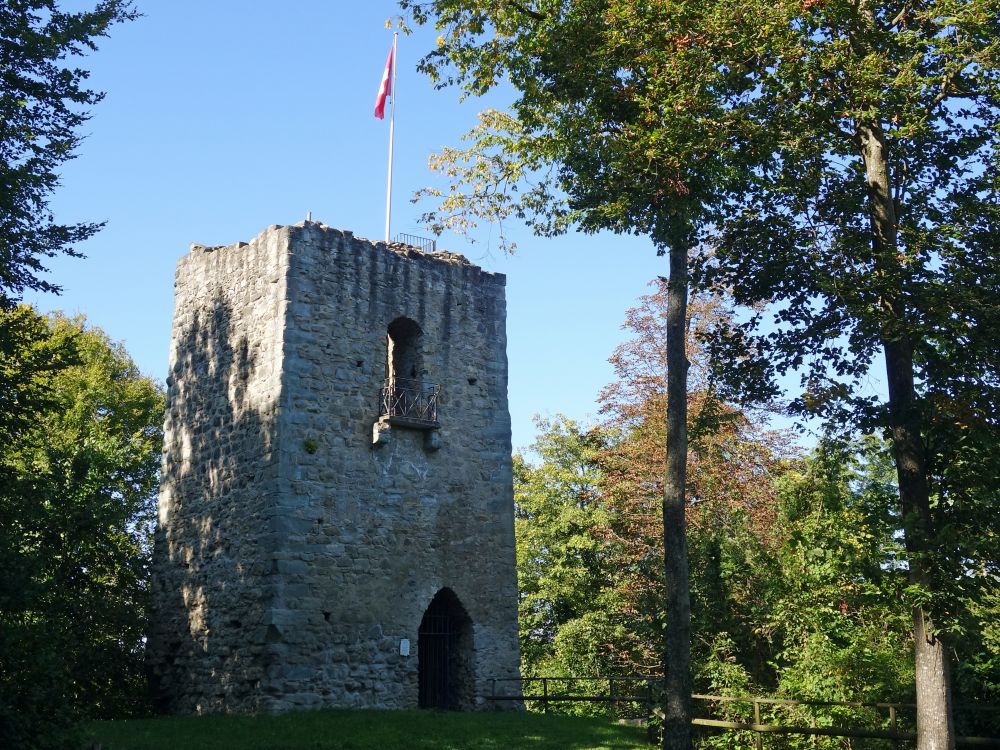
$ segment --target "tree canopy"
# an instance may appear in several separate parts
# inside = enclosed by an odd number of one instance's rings
[[[0,313],[0,332],[14,344],[0,353],[0,372],[4,377],[4,428],[9,428],[0,444],[0,565],[5,572],[0,594],[0,745],[24,748],[61,747],[71,735],[72,722],[81,717],[123,716],[142,710],[147,703],[142,660],[151,536],[162,439],[163,389],[139,372],[121,346],[113,343],[99,330],[86,328],[82,319],[38,315],[31,307],[22,306]]]
[[[58,286],[42,278],[44,259],[61,254],[78,255],[75,245],[93,235],[103,224],[88,222],[73,224],[60,224],[49,209],[49,197],[59,182],[58,167],[75,156],[74,152],[83,137],[79,129],[89,118],[88,108],[102,100],[103,94],[85,87],[89,72],[73,64],[74,59],[96,48],[96,38],[104,36],[112,25],[138,16],[130,0],[100,0],[92,11],[62,12],[54,0],[9,0],[0,7],[0,148],[0,306],[9,307],[27,289],[58,292]]]

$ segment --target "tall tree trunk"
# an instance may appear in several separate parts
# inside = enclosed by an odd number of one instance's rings
[[[689,573],[685,515],[687,452],[687,395],[686,312],[688,292],[687,243],[675,242],[670,248],[667,314],[667,456],[662,507],[664,552],[666,615],[663,662],[665,681],[665,717],[663,731],[663,750],[689,750],[691,746],[691,704],[692,682],[690,668],[691,613],[688,577]]]
[[[877,272],[885,286],[881,301],[884,318],[881,331],[887,373],[889,413],[894,459],[897,473],[910,583],[930,589],[934,584],[928,569],[928,559],[933,547],[926,457],[921,432],[921,418],[915,402],[912,340],[905,321],[906,310],[903,299],[900,261],[897,254],[896,213],[892,197],[888,150],[884,135],[876,125],[862,125],[857,133],[866,170],[873,244]],[[915,606],[912,612],[914,627],[917,712],[917,750],[952,750],[955,746],[951,699],[950,668],[945,644],[935,630],[932,615],[925,607]]]

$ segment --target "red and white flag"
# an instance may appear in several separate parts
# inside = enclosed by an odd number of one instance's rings
[[[378,119],[383,119],[385,104],[387,97],[392,95],[392,79],[393,51],[391,47],[382,77],[375,103],[374,116]]]

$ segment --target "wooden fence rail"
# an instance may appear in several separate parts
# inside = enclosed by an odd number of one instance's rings
[[[699,717],[692,719],[692,725],[706,729],[746,731],[755,733],[755,750],[762,750],[764,734],[791,734],[853,738],[884,739],[899,742],[916,740],[916,733],[900,729],[900,713],[915,710],[915,704],[901,703],[868,703],[837,701],[815,701],[754,697],[741,697],[695,694],[691,698],[702,703],[743,704],[753,709],[753,721],[731,721]],[[641,706],[647,716],[665,717],[657,704],[657,698],[662,691],[659,680],[640,677],[540,677],[492,680],[489,701],[539,702],[546,713],[552,703],[572,702],[631,704]],[[762,706],[868,709],[887,712],[888,729],[880,727],[847,727],[817,726],[814,712],[810,727],[768,723],[762,720]],[[958,746],[1000,748],[1000,737],[960,736],[955,739]],[[964,712],[989,712],[1000,716],[1000,705],[956,706]],[[598,686],[607,685],[607,692],[598,692]],[[518,689],[506,690],[506,684],[513,684]]]

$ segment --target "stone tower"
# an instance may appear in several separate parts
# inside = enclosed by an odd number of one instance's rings
[[[308,707],[479,708],[492,678],[516,678],[519,669],[510,431],[507,390],[504,277],[476,268],[461,256],[360,239],[316,222],[270,227],[251,242],[216,248],[197,246],[178,263],[159,520],[154,553],[154,614],[148,648],[150,673],[163,708],[172,712],[269,711]]]

